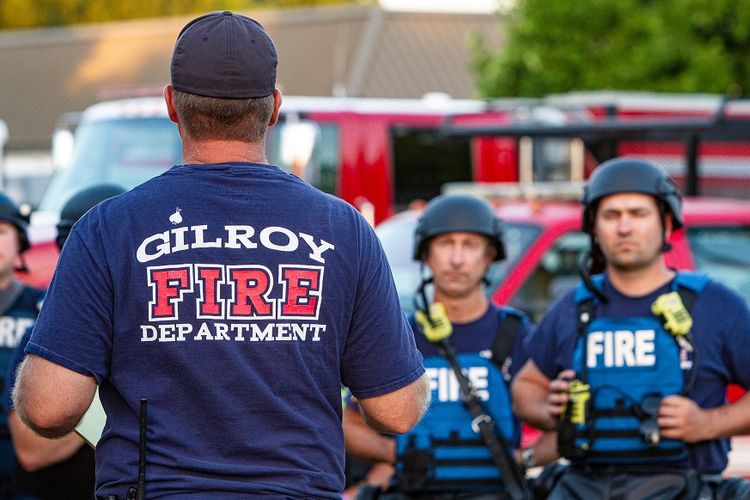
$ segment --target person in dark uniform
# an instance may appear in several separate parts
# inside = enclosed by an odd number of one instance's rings
[[[98,391],[107,420],[97,446],[96,496],[124,498],[133,487],[147,498],[178,496],[205,499],[274,498],[339,498],[344,485],[341,385],[348,387],[364,408],[369,423],[387,432],[407,432],[427,409],[429,393],[422,360],[400,307],[390,268],[372,227],[351,205],[266,162],[265,147],[267,131],[278,119],[282,98],[276,86],[277,53],[271,39],[257,20],[226,11],[208,13],[189,22],[177,37],[171,65],[171,83],[163,89],[167,110],[181,137],[183,163],[121,195],[102,202],[80,219],[67,239],[17,378],[13,400],[21,418],[38,433],[53,438],[74,428]]]
[[[484,288],[485,277],[492,264],[505,258],[501,223],[490,204],[479,198],[467,195],[443,195],[430,201],[416,227],[413,257],[428,271],[415,295],[416,313],[410,321],[417,346],[424,357],[433,392],[431,407],[420,423],[408,433],[395,438],[378,435],[363,425],[354,404],[348,403],[344,418],[345,433],[350,454],[377,463],[365,481],[387,491],[380,498],[398,499],[411,498],[453,499],[460,498],[506,498],[507,480],[497,462],[501,458],[474,425],[476,417],[464,403],[465,398],[446,352],[446,342],[454,352],[456,361],[465,374],[482,408],[494,423],[492,431],[507,449],[508,466],[532,467],[556,459],[553,435],[548,435],[533,445],[520,448],[520,423],[513,414],[509,382],[526,360],[524,341],[532,326],[525,314],[513,308],[492,304]],[[392,464],[393,479],[388,477],[384,463]],[[450,331],[444,339],[438,331],[446,327]],[[364,499],[373,488],[363,489],[360,496]]]
[[[578,287],[561,297],[548,311],[526,343],[529,359],[513,382],[513,398],[520,417],[538,428],[558,431],[558,451],[573,464],[561,478],[549,498],[623,498],[749,498],[748,482],[722,479],[731,436],[750,433],[750,392],[731,404],[726,403],[727,384],[734,383],[750,389],[750,312],[744,300],[730,289],[700,273],[673,270],[666,265],[664,253],[669,250],[670,235],[684,226],[680,193],[663,168],[653,162],[631,157],[622,157],[606,161],[595,170],[586,185],[583,198],[583,228],[591,238],[591,263]]]
[[[9,495],[27,500],[35,499],[48,500],[78,500],[93,499],[94,493],[95,461],[94,450],[75,433],[71,433],[59,439],[47,439],[36,434],[21,421],[11,401],[10,390],[14,384],[16,371],[24,356],[24,350],[30,338],[32,329],[27,328],[17,347],[7,368],[6,383],[3,399],[15,452],[22,470],[15,476],[11,485]],[[99,202],[123,192],[122,188],[112,185],[97,185],[81,191],[69,199],[62,209],[57,229],[56,244],[60,252],[74,223],[87,211]],[[42,295],[36,290],[31,297],[38,299],[27,303],[34,308],[30,312],[36,314]],[[24,231],[23,220],[19,220],[16,227],[19,232]]]

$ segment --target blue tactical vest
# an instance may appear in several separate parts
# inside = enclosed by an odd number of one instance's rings
[[[472,418],[462,403],[460,387],[447,360],[440,356],[426,356],[424,362],[430,381],[432,400],[428,412],[408,434],[396,436],[397,452],[396,474],[400,491],[456,491],[497,489],[502,482],[497,466],[479,434],[472,429]],[[458,353],[457,359],[475,390],[483,400],[487,413],[494,419],[498,433],[509,443],[515,443],[518,436],[518,426],[513,416],[509,388],[500,367],[502,363],[476,353]],[[520,316],[513,310],[500,311],[501,326],[507,313],[514,315],[521,326]],[[418,331],[414,319],[410,318],[413,328]]]
[[[579,318],[579,334],[573,356],[573,368],[583,383],[589,385],[588,396],[585,406],[585,420],[581,422],[571,418],[570,411],[563,415],[558,439],[560,443],[567,442],[566,446],[561,446],[561,453],[579,463],[592,464],[666,464],[684,461],[687,456],[687,447],[682,441],[659,438],[656,419],[661,398],[670,395],[688,393],[680,359],[680,347],[676,338],[664,328],[657,316],[620,318],[595,317],[597,297],[582,284],[577,288],[575,297]],[[673,283],[673,291],[678,291],[688,311],[699,293],[709,281],[706,276],[694,273],[678,273]],[[592,276],[594,286],[601,290],[604,275]]]
[[[15,301],[0,317],[0,389],[4,389],[6,373],[15,349],[27,330],[32,328],[38,314],[40,301],[44,292],[34,288],[25,286]],[[15,454],[7,424],[7,415],[5,411],[0,416],[0,482],[7,480],[11,476],[19,473],[20,469]]]

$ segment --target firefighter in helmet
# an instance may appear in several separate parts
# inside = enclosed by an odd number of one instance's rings
[[[583,198],[583,228],[590,236],[592,258],[580,285],[553,304],[527,342],[529,358],[513,383],[513,396],[519,416],[540,429],[558,430],[558,449],[572,464],[553,491],[549,498],[576,498],[585,490],[588,498],[639,498],[658,494],[660,498],[688,498],[701,487],[712,487],[721,498],[738,498],[749,494],[743,481],[718,482],[727,462],[728,440],[732,435],[750,433],[750,395],[730,405],[724,401],[728,382],[750,387],[750,373],[745,368],[750,362],[750,313],[744,299],[701,273],[677,271],[668,267],[665,258],[671,235],[684,226],[679,191],[664,170],[654,162],[623,156],[603,163],[594,172],[586,185]]]

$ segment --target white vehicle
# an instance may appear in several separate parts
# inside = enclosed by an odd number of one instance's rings
[[[181,161],[181,145],[176,125],[169,120],[163,97],[143,97],[101,103],[91,106],[81,114],[72,143],[72,153],[69,164],[61,162],[42,198],[37,211],[32,215],[30,237],[32,242],[48,241],[55,237],[54,228],[63,205],[69,198],[82,189],[101,183],[115,184],[129,190]]]

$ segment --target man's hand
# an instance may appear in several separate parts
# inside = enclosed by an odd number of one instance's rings
[[[661,437],[681,440],[688,443],[693,443],[706,440],[713,439],[709,413],[701,408],[691,399],[676,394],[662,399],[657,420]]]
[[[547,399],[547,410],[551,418],[558,420],[569,400],[568,393],[568,389],[570,381],[574,380],[576,376],[575,370],[564,370],[558,374],[556,378],[549,383],[549,391]]]
[[[575,372],[571,370],[563,370],[554,380],[550,380],[534,363],[530,358],[520,370],[511,384],[513,405],[517,416],[534,427],[542,430],[553,431],[557,429],[559,418],[568,399],[567,394],[569,381],[575,378]]]

